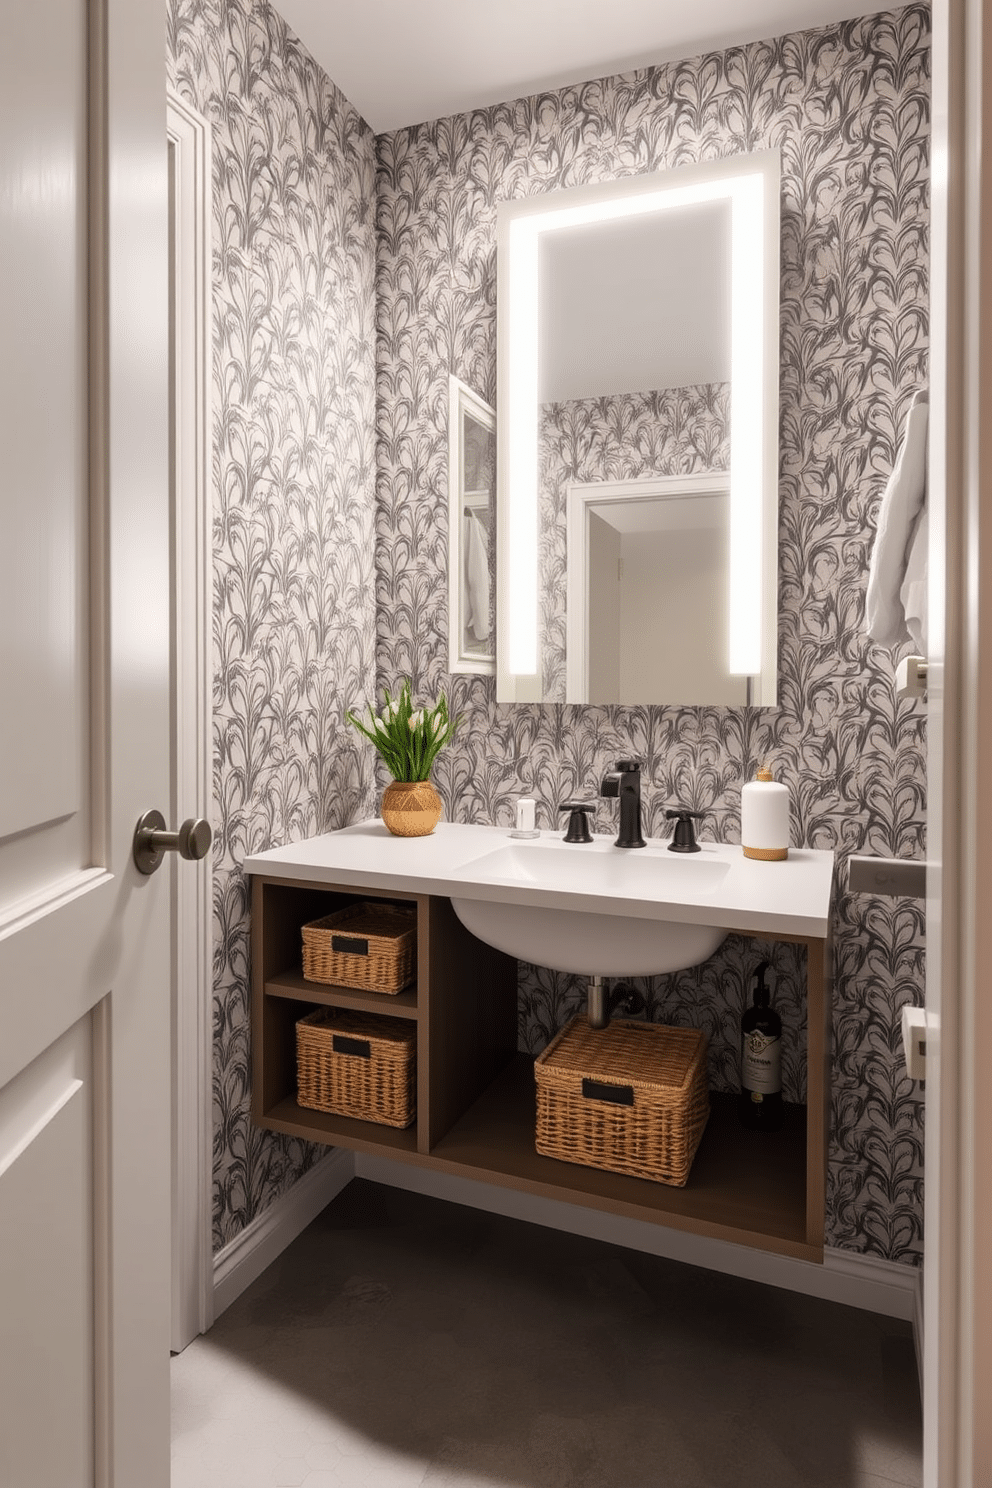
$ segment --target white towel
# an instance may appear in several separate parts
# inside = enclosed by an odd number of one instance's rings
[[[467,599],[466,628],[477,643],[486,640],[490,633],[489,599],[490,586],[488,552],[485,534],[475,513],[468,509],[466,524],[466,589]]]
[[[866,599],[866,630],[869,637],[881,645],[892,647],[910,638],[902,591],[907,578],[914,537],[923,545],[919,554],[915,553],[908,598],[916,620],[920,620],[921,603],[925,607],[926,589],[925,542],[926,524],[923,514],[926,492],[926,473],[928,394],[922,389],[914,395],[907,417],[901,448],[882,500],[872,554]]]
[[[905,615],[905,624],[917,655],[926,656],[927,650],[927,565],[928,543],[928,508],[925,500],[911,537],[905,578],[900,590],[900,599]]]

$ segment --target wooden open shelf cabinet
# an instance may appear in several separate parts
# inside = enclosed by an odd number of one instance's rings
[[[807,946],[807,1107],[788,1107],[782,1132],[754,1134],[738,1126],[734,1098],[712,1093],[710,1118],[685,1189],[566,1163],[538,1155],[534,1147],[535,1103],[533,1060],[517,1052],[517,978],[515,961],[477,940],[463,927],[445,898],[256,876],[252,885],[252,1117],[260,1127],[328,1144],[381,1155],[460,1176],[813,1261],[822,1261],[828,1103],[828,946],[825,940],[783,935],[775,938]],[[297,1104],[295,1024],[308,1010],[321,1005],[344,1007],[417,1022],[417,1117],[405,1131],[305,1109]],[[350,903],[377,898],[417,908],[417,984],[395,996],[307,982],[301,972],[301,925]]]

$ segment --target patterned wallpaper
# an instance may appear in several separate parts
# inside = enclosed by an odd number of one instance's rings
[[[566,694],[567,569],[566,555],[567,487],[571,482],[622,481],[729,469],[729,384],[713,383],[677,388],[613,394],[541,405],[538,429],[540,524],[539,566],[543,693],[545,703],[564,702]]]
[[[259,0],[168,0],[167,45],[169,81],[211,123],[213,140],[214,660],[214,1245],[220,1249],[325,1150],[259,1131],[249,1123],[248,900],[240,863],[246,854],[341,826],[376,810],[371,763],[343,718],[347,708],[361,706],[374,664],[374,146],[367,126],[299,45],[277,14]]]
[[[901,1004],[923,998],[923,904],[846,894],[846,858],[852,852],[924,856],[925,708],[894,697],[892,657],[865,640],[861,618],[874,521],[912,393],[927,377],[929,10],[912,3],[897,11],[569,88],[391,133],[378,140],[377,659],[381,684],[409,674],[426,694],[448,685],[466,723],[434,773],[451,819],[511,823],[514,795],[535,795],[542,827],[557,825],[560,800],[593,791],[614,758],[632,753],[644,758],[647,831],[663,836],[663,809],[677,801],[708,812],[703,833],[738,841],[740,784],[768,760],[792,791],[794,843],[837,850],[840,862],[835,907],[834,1099],[829,1167],[828,1243],[896,1260],[918,1261],[922,1243],[922,1101],[900,1068],[898,1025]],[[491,678],[446,677],[446,396],[449,371],[495,402],[495,206],[498,200],[774,146],[782,151],[782,203],[779,708],[497,706]],[[709,1028],[713,1084],[730,1084],[746,974],[769,948],[735,939],[702,968],[651,981],[650,1015]],[[581,983],[543,970],[524,969],[521,980],[521,1040],[537,1050],[583,1000]],[[801,1089],[799,968],[794,951],[776,946],[773,956],[788,1037],[787,1094]],[[612,827],[611,805],[603,802],[596,826]]]

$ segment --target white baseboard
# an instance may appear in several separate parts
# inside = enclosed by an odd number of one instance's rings
[[[588,1237],[912,1322],[917,1315],[921,1276],[917,1268],[827,1247],[822,1265],[762,1251],[606,1213],[405,1164],[397,1161],[361,1153],[355,1155],[355,1175],[439,1198]]]
[[[922,1268],[895,1262],[834,1247],[825,1247],[824,1268],[833,1278],[829,1291],[819,1294],[846,1304],[912,1322],[915,1334],[919,1298],[922,1294]]]
[[[924,1274],[922,1266],[917,1271],[917,1279],[914,1299],[913,1330],[919,1376],[921,1400],[923,1398],[924,1388]]]
[[[354,1154],[343,1149],[334,1149],[259,1215],[225,1247],[215,1255],[213,1263],[214,1311],[215,1320],[244,1291],[346,1186],[354,1175]]]

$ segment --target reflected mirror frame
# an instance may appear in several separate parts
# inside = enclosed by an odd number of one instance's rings
[[[471,652],[465,644],[465,573],[467,546],[467,498],[474,507],[479,493],[467,493],[465,486],[465,420],[469,418],[494,435],[496,427],[495,410],[456,376],[449,374],[448,503],[449,550],[448,557],[448,581],[449,673],[493,676],[496,670],[494,636],[490,635],[490,644],[485,652]],[[488,512],[487,531],[495,518],[495,489],[490,489],[485,504]]]
[[[497,702],[542,702],[538,574],[537,428],[538,244],[541,233],[592,221],[615,220],[692,203],[728,198],[732,208],[731,459],[731,633],[741,634],[741,606],[751,603],[760,669],[752,676],[751,697],[757,707],[777,704],[777,624],[780,161],[778,149],[498,203],[497,634]]]
[[[566,703],[589,702],[591,649],[590,642],[590,540],[589,515],[595,508],[641,504],[656,510],[659,503],[674,501],[680,505],[701,501],[728,502],[730,477],[727,470],[707,470],[688,475],[657,476],[617,481],[570,482],[567,487],[566,514],[567,547],[569,558],[566,579]],[[681,706],[738,706],[751,702],[752,677],[738,676],[735,680],[744,695],[732,702],[710,699],[702,705],[682,695]],[[621,701],[636,705],[637,700],[628,698]]]

